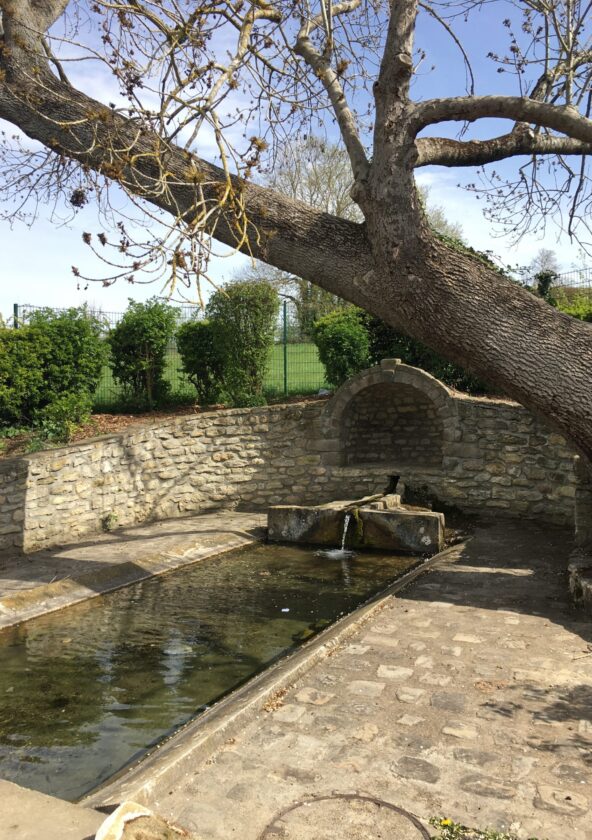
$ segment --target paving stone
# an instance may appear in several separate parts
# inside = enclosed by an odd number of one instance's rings
[[[459,633],[453,637],[453,641],[456,641],[469,644],[479,644],[483,643],[484,639],[475,635]]]
[[[425,655],[417,658],[414,663],[416,667],[420,667],[425,669],[429,669],[433,668],[434,661],[432,656]]]
[[[590,778],[590,773],[580,766],[562,763],[555,766],[552,770],[553,773],[560,778],[566,781],[581,784],[585,784],[589,782]]]
[[[475,740],[478,736],[478,730],[474,727],[461,721],[455,722],[450,721],[442,730],[442,733],[460,739]]]
[[[385,683],[379,682],[360,680],[355,680],[347,684],[347,689],[350,693],[360,695],[371,697],[378,697],[383,691],[385,687]]]
[[[461,762],[481,767],[500,760],[500,756],[495,753],[481,750],[474,748],[457,748],[453,750],[453,755],[455,759]]]
[[[513,799],[516,795],[516,786],[512,782],[502,779],[475,774],[461,778],[459,782],[460,787],[466,792],[485,797],[490,797],[498,799]]]
[[[416,704],[425,694],[425,690],[409,687],[401,687],[396,692],[397,699],[405,703]]]
[[[374,633],[369,633],[364,636],[362,640],[363,644],[375,647],[380,647],[395,648],[399,646],[399,639],[385,635],[382,635]]]
[[[406,778],[433,784],[439,780],[440,776],[440,770],[434,765],[426,760],[411,756],[406,755],[401,757],[398,761],[391,765],[391,771],[396,775]]]
[[[393,681],[400,681],[405,680],[412,676],[413,672],[411,668],[396,666],[380,665],[377,671],[377,676],[382,679],[387,679]]]
[[[306,711],[305,707],[294,704],[287,704],[274,711],[273,715],[274,719],[284,722],[296,722]]]
[[[344,653],[350,655],[362,655],[366,653],[370,649],[368,645],[354,644],[350,644],[345,648]]]
[[[296,694],[295,698],[298,702],[317,706],[324,705],[331,701],[336,696],[333,694],[321,691],[311,687],[305,687]]]
[[[442,675],[435,675],[430,673],[426,673],[420,678],[420,682],[430,685],[434,686],[443,687],[447,686],[451,681],[451,677]]]
[[[397,720],[397,723],[400,725],[411,727],[415,726],[424,721],[424,718],[414,716],[412,715],[406,714]]]
[[[460,657],[462,653],[462,648],[459,646],[451,646],[443,645],[441,647],[441,651],[444,655],[448,655],[456,657]]]
[[[427,646],[425,642],[417,641],[411,641],[407,646],[409,650],[414,650],[412,651],[420,652],[425,650]]]
[[[377,735],[379,731],[378,727],[375,724],[367,723],[352,732],[352,738],[363,743],[371,743]]]
[[[456,712],[462,712],[466,705],[466,699],[464,694],[452,692],[435,692],[431,698],[431,705],[439,709]]]
[[[587,813],[589,805],[587,799],[578,793],[574,793],[541,784],[537,786],[537,791],[533,803],[536,808],[568,816],[582,816]]]

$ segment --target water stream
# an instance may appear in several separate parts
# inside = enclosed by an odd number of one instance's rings
[[[81,797],[243,682],[382,589],[415,562],[414,558],[371,553],[321,558],[303,547],[259,545],[197,563],[188,569],[142,582],[0,633],[0,777],[70,800]]]

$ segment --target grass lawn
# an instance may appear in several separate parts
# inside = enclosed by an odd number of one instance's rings
[[[319,359],[316,346],[312,344],[287,344],[287,387],[288,395],[313,393],[326,386],[324,369]],[[195,397],[195,390],[182,371],[181,358],[174,348],[166,356],[166,377],[170,383],[174,402],[191,402]],[[280,396],[285,393],[284,386],[284,346],[276,343],[272,350],[268,369],[265,379],[265,389],[268,396]],[[97,391],[94,405],[96,411],[116,408],[121,401],[121,388],[113,379],[110,368],[105,365]]]

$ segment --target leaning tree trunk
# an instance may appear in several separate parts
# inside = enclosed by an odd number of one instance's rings
[[[288,271],[358,305],[471,370],[555,425],[588,456],[592,458],[592,327],[560,313],[491,269],[477,257],[443,243],[428,230],[415,203],[411,163],[398,183],[390,189],[378,189],[361,202],[368,222],[360,225],[323,213],[264,188],[236,180],[256,237],[251,237],[250,250],[255,256],[280,269]],[[185,179],[189,163],[209,181],[224,180],[221,170],[174,147],[167,150],[168,191],[164,196],[150,193],[159,166],[154,162],[159,138],[135,124],[59,81],[44,67],[33,76],[14,62],[0,85],[0,116],[23,130],[29,137],[95,170],[113,174],[112,148],[131,149],[117,177],[128,189],[174,214],[190,213],[195,199],[192,184]],[[214,234],[222,242],[233,246],[237,240],[231,224],[221,219]],[[381,184],[380,170],[377,166],[374,181]]]

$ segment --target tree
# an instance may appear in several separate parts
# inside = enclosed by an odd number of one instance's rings
[[[484,378],[563,430],[588,456],[592,455],[592,331],[590,325],[562,314],[504,276],[482,257],[431,231],[413,177],[417,167],[478,167],[520,157],[515,176],[488,170],[490,183],[478,188],[490,198],[490,214],[516,231],[533,227],[555,210],[566,214],[568,231],[582,242],[586,240],[591,195],[585,160],[592,147],[589,88],[592,55],[588,46],[590,21],[585,2],[570,0],[499,5],[508,34],[508,51],[489,55],[506,82],[490,95],[477,95],[469,66],[467,95],[420,99],[411,96],[411,84],[421,55],[413,48],[418,10],[443,26],[466,57],[471,45],[453,31],[471,11],[491,14],[492,4],[465,2],[446,4],[399,0],[390,8],[357,0],[321,5],[224,2],[205,6],[182,0],[71,3],[66,0],[1,0],[3,36],[0,64],[0,116],[42,146],[13,148],[3,174],[6,183],[25,197],[44,189],[68,196],[73,208],[85,203],[93,189],[105,203],[105,182],[115,182],[148,213],[162,210],[171,220],[164,237],[147,245],[133,240],[123,221],[118,242],[99,242],[119,265],[127,256],[132,267],[119,270],[122,277],[162,260],[176,283],[202,271],[212,237],[353,302]],[[277,151],[291,134],[332,118],[338,127],[352,168],[352,196],[365,218],[362,224],[314,209],[252,180],[263,155]],[[101,103],[74,85],[80,53],[106,65],[120,87],[120,96]],[[197,157],[198,141],[216,145],[220,165]],[[446,133],[450,123],[462,126],[457,137]],[[494,133],[501,120],[509,122],[508,130]],[[545,183],[547,160],[553,180]]]
[[[545,248],[541,248],[534,257],[529,266],[530,273],[533,277],[541,273],[548,273],[558,275],[560,271],[559,263],[555,251]]]
[[[351,221],[362,222],[363,217],[358,206],[351,197],[352,181],[352,172],[347,152],[342,146],[312,135],[299,142],[288,142],[281,148],[273,169],[265,177],[266,185],[290,198],[304,202],[314,208]],[[261,264],[239,272],[237,279],[252,280],[264,280],[271,283],[296,304],[300,335],[311,336],[314,322],[335,309],[346,306],[348,301],[303,278]],[[462,226],[448,220],[442,207],[431,202],[429,198],[429,187],[419,186],[418,191],[430,225],[436,232],[463,242]]]

